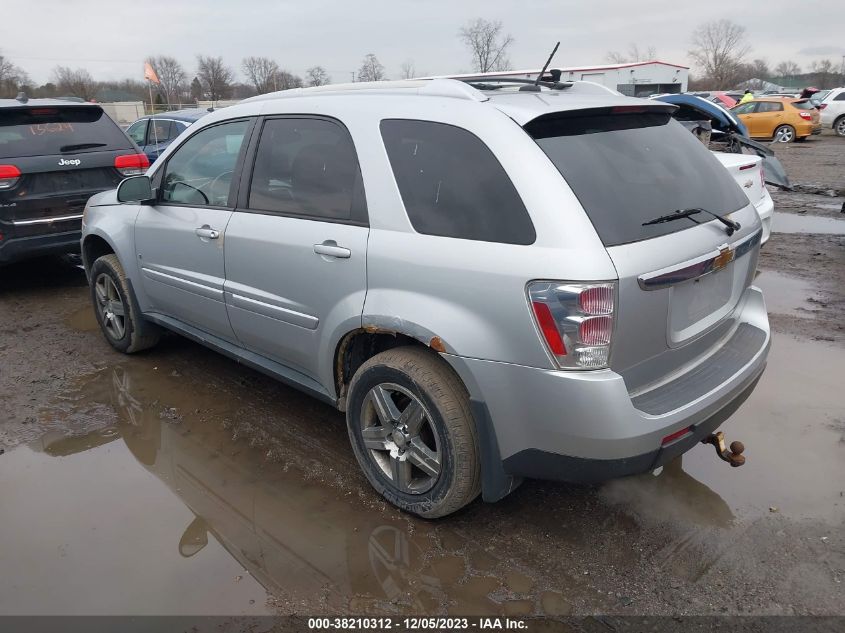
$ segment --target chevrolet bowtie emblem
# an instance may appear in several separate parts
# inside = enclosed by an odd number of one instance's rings
[[[719,270],[723,268],[734,259],[735,252],[729,247],[726,245],[719,248],[719,255],[713,259],[713,270]]]

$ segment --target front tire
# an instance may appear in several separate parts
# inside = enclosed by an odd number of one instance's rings
[[[351,381],[347,406],[347,427],[354,453],[369,482],[384,498],[401,509],[426,518],[442,517],[457,511],[477,497],[481,488],[479,446],[466,389],[452,369],[434,353],[424,348],[400,347],[377,354],[360,367]]]
[[[780,125],[775,129],[773,138],[777,141],[783,143],[789,143],[795,140],[796,136],[796,130],[790,125]]]
[[[98,258],[91,267],[90,277],[91,281],[90,289],[93,306],[98,323],[107,341],[117,350],[123,353],[130,354],[152,347],[158,342],[161,332],[157,326],[143,319],[122,266],[116,255],[110,254]]]

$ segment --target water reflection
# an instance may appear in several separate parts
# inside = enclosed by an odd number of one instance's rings
[[[505,614],[519,604],[533,613],[543,613],[544,605],[553,604],[556,613],[569,611],[562,592],[549,591],[550,582],[529,582],[530,589],[519,592],[509,591],[494,570],[508,565],[462,535],[441,524],[422,521],[391,510],[381,511],[362,503],[358,495],[340,492],[311,477],[295,463],[283,467],[265,460],[261,452],[232,441],[231,432],[223,429],[219,420],[199,414],[200,409],[172,408],[166,395],[175,393],[171,375],[139,365],[137,373],[127,365],[104,370],[80,388],[80,395],[71,399],[78,406],[85,400],[108,403],[118,416],[116,425],[67,437],[47,433],[37,448],[54,456],[70,455],[121,438],[133,457],[177,495],[196,517],[173,540],[174,553],[183,558],[200,557],[212,538],[218,542],[278,601],[278,608],[302,611],[302,604],[325,612],[392,613],[440,613]],[[480,553],[495,559],[485,572],[474,569],[470,561]]]

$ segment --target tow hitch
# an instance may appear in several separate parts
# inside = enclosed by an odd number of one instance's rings
[[[744,450],[744,444],[738,440],[731,443],[729,449],[725,447],[725,440],[724,433],[720,431],[711,434],[700,441],[705,444],[712,444],[716,449],[718,456],[723,460],[727,462],[733,467],[738,467],[743,465],[746,460],[743,454]]]

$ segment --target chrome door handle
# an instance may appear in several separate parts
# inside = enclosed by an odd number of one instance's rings
[[[211,239],[218,239],[220,234],[217,230],[213,229],[206,225],[202,227],[195,229],[196,235],[202,238]]]
[[[338,258],[350,258],[351,254],[351,250],[347,248],[336,245],[338,244],[333,240],[328,240],[318,244],[314,244],[313,248],[315,253],[320,255]]]

